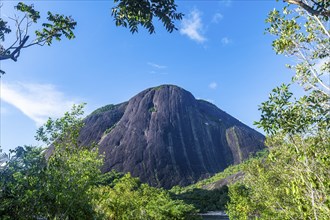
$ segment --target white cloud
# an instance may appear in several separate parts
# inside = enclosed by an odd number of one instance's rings
[[[12,105],[18,109],[35,122],[38,127],[47,121],[48,117],[60,117],[64,112],[69,110],[75,102],[66,98],[63,93],[57,90],[54,85],[49,84],[27,83],[5,83],[3,82],[1,86],[1,99],[6,102]]]
[[[223,45],[227,45],[231,43],[233,41],[227,37],[223,37],[221,40],[221,42]]]
[[[163,69],[167,68],[167,66],[156,64],[157,63],[148,62],[147,64],[157,69]]]
[[[215,89],[219,86],[218,85],[216,82],[212,82],[209,84],[209,88],[211,89]]]
[[[222,5],[227,6],[225,7],[230,7],[232,4],[232,0],[221,0],[220,3]]]
[[[213,24],[214,23],[218,23],[223,19],[223,15],[221,13],[218,13],[214,14],[214,15],[212,19]]]
[[[183,18],[182,23],[182,28],[180,29],[180,33],[184,35],[186,35],[191,39],[200,43],[202,43],[206,41],[207,40],[200,32],[202,31],[203,27],[202,21],[201,18],[200,13],[197,9],[193,9],[195,10],[191,11],[187,18]]]

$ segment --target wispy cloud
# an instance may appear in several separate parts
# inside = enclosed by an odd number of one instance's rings
[[[233,42],[232,41],[231,39],[227,37],[223,37],[221,40],[222,45],[227,45]]]
[[[209,88],[211,89],[215,89],[219,86],[218,85],[216,82],[212,82],[209,84]]]
[[[151,66],[157,69],[164,69],[168,67],[166,66],[157,64],[155,63],[149,62],[147,63],[150,67]]]
[[[212,22],[217,24],[218,23],[223,19],[223,15],[221,13],[217,13],[213,15]]]
[[[50,117],[57,117],[61,116],[64,112],[69,110],[75,102],[73,100],[69,100],[62,92],[58,91],[54,85],[49,84],[27,83],[5,83],[3,82],[1,86],[1,99],[6,102],[12,105],[18,109],[35,122],[37,126],[41,125]]]
[[[230,7],[232,4],[232,0],[221,0],[220,3],[222,5],[227,6],[225,7]]]
[[[206,41],[207,40],[205,36],[203,36],[201,32],[203,28],[203,24],[201,19],[201,15],[199,11],[196,9],[190,12],[190,13],[187,17],[182,20],[182,26],[180,30],[180,33],[184,35],[186,35],[191,39],[197,42],[202,43]]]

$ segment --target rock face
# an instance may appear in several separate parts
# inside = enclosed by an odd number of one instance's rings
[[[153,186],[169,188],[175,185],[187,185],[217,173],[230,165],[239,163],[263,147],[264,136],[250,128],[212,104],[205,101],[195,99],[192,94],[179,87],[170,85],[165,85],[148,89],[131,98],[128,102],[116,105],[108,105],[97,110],[85,119],[86,124],[81,133],[80,140],[83,145],[88,145],[94,142],[99,143],[99,152],[105,154],[105,163],[101,171],[107,172],[113,169],[122,172],[128,172]]]

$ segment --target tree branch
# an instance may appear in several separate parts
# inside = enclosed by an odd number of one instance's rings
[[[20,53],[21,48],[22,49],[29,38],[29,36],[25,36],[20,44],[14,51],[7,55],[6,54],[2,55],[0,55],[0,60],[12,59],[13,60],[16,62],[18,57],[19,57]]]
[[[330,10],[328,10],[324,7],[322,7],[322,5],[320,10],[316,10],[312,8],[312,7],[305,3],[301,0],[283,0],[285,1],[289,3],[289,4],[293,4],[297,5],[301,7],[311,14],[315,16],[319,16],[321,15],[325,17],[330,17]]]

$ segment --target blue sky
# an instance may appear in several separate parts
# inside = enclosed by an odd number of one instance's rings
[[[52,46],[32,47],[24,50],[16,63],[10,60],[1,62],[1,67],[7,74],[1,77],[1,147],[6,150],[21,145],[35,144],[34,135],[37,128],[49,117],[59,117],[75,103],[87,102],[86,113],[104,105],[126,101],[139,92],[147,88],[164,84],[175,84],[189,91],[197,98],[208,100],[249,126],[254,127],[252,122],[259,119],[258,105],[267,98],[272,88],[284,82],[289,82],[293,74],[285,68],[286,58],[275,54],[271,47],[272,36],[264,34],[266,16],[274,7],[281,8],[281,3],[274,0],[254,1],[202,1],[177,1],[179,11],[185,14],[184,19],[176,24],[179,30],[168,34],[156,20],[156,34],[150,35],[140,27],[138,34],[132,35],[127,29],[115,26],[111,13],[112,1],[47,1],[29,2],[34,4],[36,9],[41,11],[41,15],[45,16],[47,10],[72,16],[78,23],[75,33],[77,38],[70,41],[65,39],[60,42],[54,42]],[[2,1],[1,17],[14,16],[14,1]],[[3,44],[10,43],[10,36]]]

